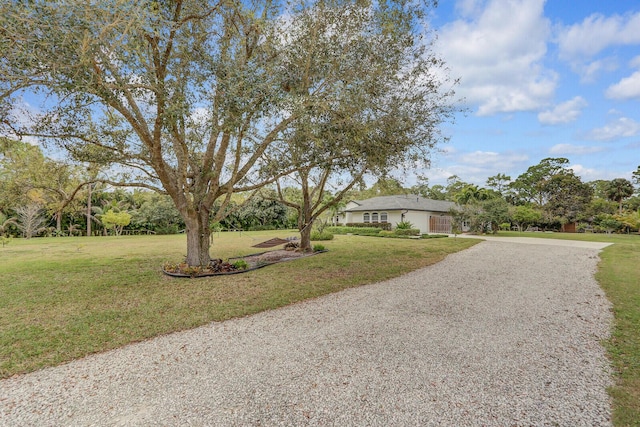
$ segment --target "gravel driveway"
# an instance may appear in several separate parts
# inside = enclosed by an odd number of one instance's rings
[[[607,361],[600,341],[608,336],[611,319],[610,306],[593,277],[600,247],[596,244],[571,245],[486,241],[432,266],[392,280],[345,291],[273,311],[168,335],[52,368],[0,381],[0,425],[59,426],[236,426],[610,426],[609,400],[605,389],[610,383]],[[377,260],[372,260],[372,269],[381,265]]]

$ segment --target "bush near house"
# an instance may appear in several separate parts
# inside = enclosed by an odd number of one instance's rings
[[[400,228],[396,228],[393,232],[395,234],[399,236],[420,236],[420,233],[421,234],[419,229],[412,228],[404,229]]]
[[[376,228],[385,230],[390,231],[392,227],[392,223],[346,223],[345,226],[348,227],[369,228]]]
[[[320,241],[333,240],[334,236],[333,233],[330,232],[325,229],[325,230],[321,231],[315,230],[311,232],[310,240],[313,241]]]
[[[328,227],[324,230],[334,234],[349,234],[365,236],[376,236],[380,233],[381,229],[374,227],[346,226],[331,226],[333,227]]]
[[[334,234],[349,234],[365,236],[386,237],[407,237],[420,236],[420,230],[412,228],[408,229],[383,230],[373,227],[356,227],[336,226],[328,227],[324,230]]]

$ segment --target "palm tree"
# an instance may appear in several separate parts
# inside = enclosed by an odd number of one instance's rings
[[[622,178],[617,178],[609,182],[605,190],[607,198],[610,200],[618,202],[619,206],[619,214],[622,214],[623,208],[623,201],[634,194],[634,188],[632,184],[629,180]]]

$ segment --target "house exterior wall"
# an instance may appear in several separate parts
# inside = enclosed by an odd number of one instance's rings
[[[387,213],[387,222],[392,224],[392,227],[395,228],[396,224],[402,221],[402,213],[405,212],[404,216],[404,220],[412,223],[414,227],[420,229],[421,234],[427,234],[431,232],[429,220],[431,216],[442,216],[444,213],[421,211],[403,211],[397,210],[395,211],[383,211]],[[351,223],[360,223],[364,222],[363,217],[364,212],[345,212],[341,217],[342,224]],[[369,211],[369,213],[376,212],[380,213],[381,211]]]
[[[421,234],[427,234],[429,231],[429,222],[428,220],[429,216],[429,212],[421,211],[408,211],[405,215],[405,221],[412,223],[414,228],[420,229]]]

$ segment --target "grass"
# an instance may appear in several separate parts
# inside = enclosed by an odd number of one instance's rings
[[[606,344],[611,362],[616,372],[616,385],[610,388],[609,392],[613,400],[613,421],[615,426],[640,426],[640,235],[611,235],[601,234],[531,233],[501,232],[500,236],[521,236],[605,242],[615,243],[601,251],[599,267],[596,277],[600,285],[605,291],[614,308],[615,322],[611,338]]]
[[[325,245],[329,252],[237,275],[192,279],[176,279],[163,275],[160,269],[164,261],[179,261],[185,256],[186,240],[184,235],[146,236],[16,239],[0,250],[0,378],[59,364],[78,358],[156,336],[279,307],[347,288],[384,280],[439,261],[447,255],[475,244],[477,240],[461,239],[400,240],[355,236],[337,236]],[[215,240],[211,252],[214,257],[226,258],[260,252],[251,245],[276,237],[289,237],[293,232],[244,232],[240,233],[221,233]]]

